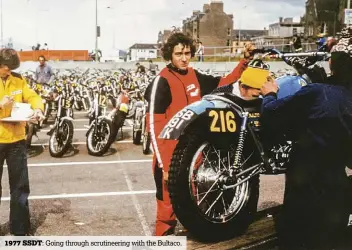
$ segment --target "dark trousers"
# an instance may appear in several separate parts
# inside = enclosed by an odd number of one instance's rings
[[[0,144],[0,178],[2,177],[4,161],[6,160],[8,170],[10,190],[10,230],[11,234],[17,235],[21,235],[28,234],[30,225],[29,207],[28,202],[28,197],[30,192],[29,185],[28,171],[26,149],[26,145],[24,140],[13,143],[5,144]],[[1,178],[0,180],[0,196],[2,194]]]
[[[314,150],[306,150],[308,151],[298,153],[293,159],[292,165],[289,168],[286,175],[286,181],[285,194],[281,222],[278,226],[278,231],[281,249],[288,250],[312,249],[323,250],[339,249],[341,243],[345,248],[344,241],[349,238],[347,230],[347,226],[350,214],[352,214],[351,198],[352,184],[345,174],[344,165],[339,163],[334,157],[324,157],[324,155],[329,155],[329,152],[311,152]],[[351,249],[351,245],[350,247],[341,249]]]

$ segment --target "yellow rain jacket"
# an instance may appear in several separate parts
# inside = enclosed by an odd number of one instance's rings
[[[40,109],[43,111],[44,105],[43,107],[42,99],[36,94],[34,90],[30,89],[25,79],[19,74],[12,72],[10,76],[8,77],[4,87],[4,85],[0,78],[0,100],[2,100],[5,95],[13,96],[15,102],[26,103],[31,104],[31,109]],[[25,128],[26,122],[0,122],[0,143],[11,143],[19,141],[25,139]],[[7,108],[3,107],[5,108],[0,109],[0,119],[5,118],[11,116],[11,108]]]

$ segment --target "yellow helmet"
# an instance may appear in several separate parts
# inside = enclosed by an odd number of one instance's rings
[[[262,85],[267,81],[267,77],[268,77],[270,73],[269,69],[269,65],[265,64],[262,60],[254,60],[249,63],[247,68],[242,74],[240,78],[240,83],[252,88],[261,89]]]

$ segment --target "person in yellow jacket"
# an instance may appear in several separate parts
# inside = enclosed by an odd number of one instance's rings
[[[19,57],[16,51],[12,49],[5,48],[0,50],[0,178],[2,177],[4,163],[5,159],[8,167],[9,180],[11,197],[10,198],[10,233],[19,236],[28,235],[30,227],[30,219],[28,202],[28,198],[30,191],[29,184],[25,136],[25,122],[7,122],[1,121],[1,119],[11,116],[12,107],[15,102],[24,103],[29,103],[34,111],[34,113],[30,120],[39,120],[43,117],[42,113],[43,107],[42,100],[34,91],[30,89],[24,78],[19,74],[11,71],[19,67],[20,63]]]

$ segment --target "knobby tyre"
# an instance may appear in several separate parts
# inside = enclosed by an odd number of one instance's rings
[[[53,130],[55,131],[51,134],[49,141],[49,151],[51,156],[56,158],[61,157],[67,152],[72,145],[72,141],[74,132],[74,127],[72,121],[68,120],[63,120],[58,128],[58,129]]]
[[[119,110],[118,110],[115,115],[113,119],[112,128],[111,136],[109,141],[110,145],[115,142],[117,138],[118,132],[122,127],[123,126],[126,119],[127,114],[126,113]]]
[[[198,165],[198,170],[194,167],[198,158],[196,155],[203,149],[214,147],[208,143],[206,134],[202,134],[193,129],[193,130],[181,136],[174,152],[169,171],[169,179],[168,186],[172,205],[175,213],[178,219],[185,228],[192,234],[200,240],[205,241],[223,240],[243,233],[252,221],[257,209],[259,194],[259,176],[253,177],[239,186],[235,189],[230,189],[225,191],[219,201],[214,203],[221,192],[221,185],[214,185],[212,191],[210,186],[216,182],[215,172],[212,167],[206,167],[205,161]],[[203,186],[203,198],[196,189],[202,186],[200,182],[195,184],[190,181],[191,178],[203,178],[204,182],[208,179],[213,181],[205,188]],[[206,195],[206,191],[211,191],[207,196],[212,196],[212,201],[203,200]],[[228,214],[220,215],[224,210],[222,206],[228,206]],[[207,158],[214,158],[214,154],[210,157],[208,153]],[[214,166],[220,163],[215,160]],[[204,154],[200,159],[205,159]],[[233,155],[227,159],[233,158]],[[234,145],[231,149],[233,152]],[[193,194],[198,193],[198,196]],[[201,177],[203,175],[208,177]]]
[[[35,125],[31,123],[27,123],[26,126],[26,144],[27,148],[30,148],[31,146],[32,140],[32,136],[33,138],[35,128],[34,127]]]
[[[143,140],[142,147],[143,151],[142,149],[144,155],[150,154],[151,149],[150,151],[151,140],[150,131],[149,133],[146,127],[146,119],[144,116],[142,123],[142,136],[143,136],[142,140]]]
[[[88,153],[93,156],[103,156],[109,149],[111,145],[110,140],[111,135],[112,131],[112,123],[109,119],[103,118],[98,122],[97,127],[93,125],[91,129],[89,130],[86,138],[86,142]]]
[[[138,145],[142,144],[141,143],[142,133],[142,121],[141,123],[142,117],[137,117],[139,116],[135,115],[133,125],[133,131],[132,135],[133,139],[133,144]]]

